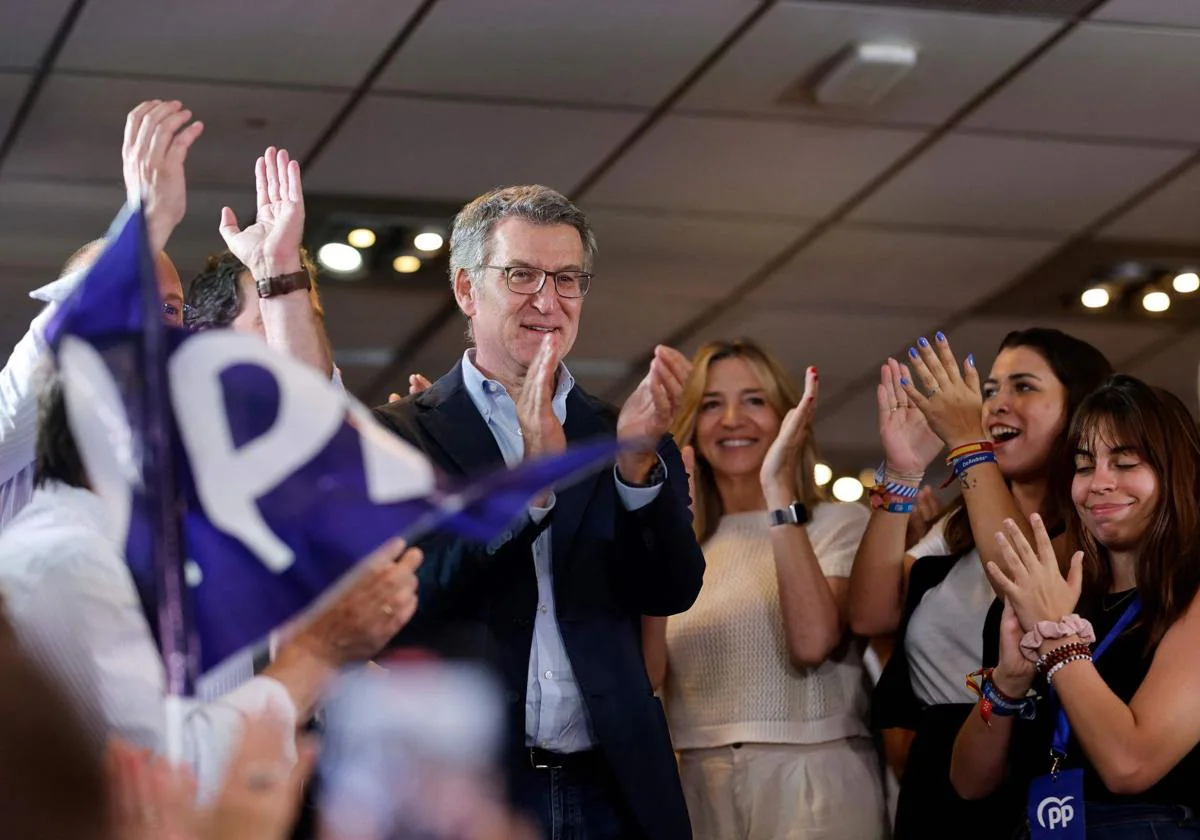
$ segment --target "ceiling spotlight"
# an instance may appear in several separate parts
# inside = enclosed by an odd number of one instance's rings
[[[814,480],[817,486],[825,486],[833,479],[833,471],[827,464],[821,463],[814,464],[813,472]]]
[[[1110,301],[1110,296],[1108,290],[1103,287],[1094,287],[1086,290],[1082,293],[1080,299],[1083,306],[1090,309],[1098,309],[1106,307]]]
[[[347,237],[347,242],[353,247],[362,249],[372,247],[376,241],[376,234],[371,230],[367,228],[358,228],[350,231]]]
[[[436,251],[442,247],[444,240],[442,236],[435,232],[424,232],[417,235],[414,239],[414,246],[421,251],[430,252]]]
[[[1142,299],[1142,306],[1146,311],[1155,313],[1167,311],[1171,304],[1171,300],[1168,294],[1162,291],[1154,290],[1146,293]]]
[[[332,271],[339,273],[350,273],[356,271],[362,266],[363,260],[361,253],[355,248],[343,243],[332,242],[321,246],[317,253],[317,258],[321,265]]]
[[[421,260],[415,256],[409,255],[396,256],[392,264],[394,270],[399,273],[405,274],[417,272],[421,267]]]
[[[1179,273],[1174,279],[1172,284],[1175,291],[1181,294],[1188,294],[1193,293],[1200,289],[1200,275],[1193,271]]]
[[[834,481],[832,489],[833,496],[839,501],[846,502],[855,502],[862,498],[864,491],[863,484],[857,479],[852,477],[844,476]]]

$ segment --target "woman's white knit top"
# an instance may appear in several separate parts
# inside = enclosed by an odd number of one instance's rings
[[[705,748],[735,743],[814,744],[865,734],[868,693],[859,640],[849,640],[818,668],[797,669],[789,662],[767,514],[763,511],[725,515],[703,549],[707,564],[701,593],[690,610],[667,621],[668,669],[664,700],[675,749]],[[848,577],[869,516],[865,508],[853,504],[819,503],[806,529],[825,577]]]

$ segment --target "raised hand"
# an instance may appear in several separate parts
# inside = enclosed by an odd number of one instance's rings
[[[971,354],[960,368],[946,337],[940,331],[932,344],[922,336],[915,347],[909,347],[909,360],[928,397],[916,388],[911,378],[905,377],[901,386],[911,401],[922,413],[933,430],[949,448],[986,439],[983,429],[980,381]]]
[[[778,435],[766,453],[760,472],[760,481],[769,508],[785,508],[794,501],[796,477],[802,449],[814,414],[818,392],[819,379],[816,367],[809,367],[806,372],[804,391],[799,403],[787,412],[781,423]]]
[[[898,473],[912,475],[923,474],[943,447],[943,442],[930,428],[923,413],[914,406],[901,382],[912,381],[909,369],[890,357],[880,370],[880,384],[877,388],[880,436],[888,466]]]
[[[651,447],[667,432],[682,398],[684,385],[691,371],[691,362],[675,349],[660,345],[656,347],[649,371],[625,403],[618,417],[617,430],[618,439],[624,441],[641,441]],[[656,463],[657,456],[652,448],[641,451],[623,452],[618,459],[618,470],[623,480],[633,484],[643,484]]]
[[[1082,551],[1076,552],[1072,558],[1067,578],[1062,575],[1054,549],[1041,517],[1035,513],[1030,519],[1036,546],[1036,551],[1013,520],[1005,520],[1004,529],[996,534],[1007,569],[1003,571],[995,561],[988,563],[987,570],[998,591],[1012,607],[1023,629],[1028,632],[1040,621],[1058,622],[1075,610],[1082,589]]]
[[[263,157],[258,158],[255,165],[255,178],[257,214],[255,223],[241,230],[233,211],[228,206],[222,209],[219,231],[229,250],[248,268],[255,279],[279,276],[301,270],[300,249],[302,243],[305,213],[299,163],[289,158],[288,152],[269,147]]]
[[[190,772],[185,767],[173,767],[147,750],[137,748],[116,738],[110,738],[107,746],[106,767],[110,801],[111,833],[115,840],[202,840],[201,817],[196,804],[196,784]]]
[[[205,127],[199,120],[187,125],[193,114],[178,101],[151,100],[140,104],[128,114],[122,147],[123,176],[128,200],[131,205],[141,200],[144,210],[150,247],[155,254],[162,251],[173,231],[183,219],[186,212],[186,192],[185,163],[188,151]]]
[[[559,453],[566,449],[566,438],[562,425],[554,413],[553,404],[559,360],[559,352],[554,334],[547,334],[527,370],[516,405],[518,419],[525,449],[523,454],[526,458]]]
[[[372,657],[406,625],[417,608],[418,600],[416,571],[423,559],[419,548],[406,548],[405,541],[397,539],[384,544],[363,561],[366,567],[346,590],[302,627],[292,642],[304,646],[322,661],[337,666],[364,661]]]

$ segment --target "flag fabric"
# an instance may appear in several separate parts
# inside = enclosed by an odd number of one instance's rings
[[[396,534],[416,538],[436,528],[488,543],[523,515],[532,497],[609,464],[620,447],[615,440],[597,441],[454,486],[447,482],[421,453],[378,425],[371,412],[312,368],[271,350],[260,338],[223,330],[190,333],[164,325],[141,210],[134,208],[117,218],[105,249],[46,330],[56,354],[70,422],[93,489],[105,500],[124,536],[127,561],[140,592],[178,602],[167,606],[199,643],[199,671],[206,671],[294,617],[337,583],[369,553]],[[180,538],[181,568],[175,577],[162,567],[172,549],[171,528]],[[171,582],[183,578],[187,585],[173,594]]]

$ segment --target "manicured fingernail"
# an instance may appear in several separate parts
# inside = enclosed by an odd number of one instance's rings
[[[944,334],[940,331],[938,331],[935,336],[937,341],[941,342],[945,342],[946,338]]]
[[[926,348],[930,345],[926,338],[920,337],[918,341],[919,345],[923,348]]]
[[[900,380],[901,384],[906,387],[910,384],[908,380],[907,379],[902,377]]]
[[[967,363],[971,368],[975,367],[975,362],[973,354],[969,353],[966,359]]]
[[[908,350],[910,357],[914,359],[918,358],[918,353],[916,349],[911,346]]]

